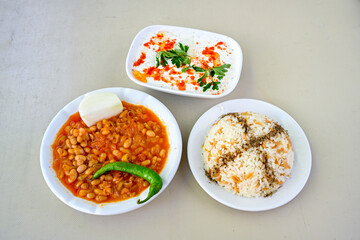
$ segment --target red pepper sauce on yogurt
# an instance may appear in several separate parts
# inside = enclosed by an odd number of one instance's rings
[[[199,92],[212,95],[217,95],[224,92],[233,76],[231,64],[232,62],[232,49],[223,41],[215,39],[204,39],[200,36],[177,33],[165,32],[158,32],[149,36],[141,46],[138,51],[137,58],[134,62],[132,71],[135,78],[142,82],[150,84],[180,91]]]

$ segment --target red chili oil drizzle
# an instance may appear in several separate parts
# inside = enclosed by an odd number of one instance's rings
[[[159,67],[155,67],[155,66],[143,69],[143,73],[146,78],[151,77],[156,81],[160,81],[168,83],[172,86],[176,86],[180,91],[186,91],[186,84],[190,84],[194,85],[195,90],[198,90],[199,83],[195,80],[202,76],[202,73],[196,73],[193,69],[189,69],[186,71],[187,75],[183,78],[182,72],[176,70],[175,66],[170,67],[169,65],[165,66],[160,65]],[[205,69],[209,69],[213,67],[221,65],[220,55],[216,50],[227,50],[227,44],[219,40],[214,46],[206,47],[201,52],[203,56],[196,57],[198,62],[199,66]],[[173,49],[176,43],[176,39],[170,39],[164,35],[164,33],[160,32],[155,35],[151,37],[149,41],[144,44],[145,47],[153,50],[157,52],[162,51],[168,51]],[[144,62],[141,62],[142,58],[141,58],[135,62],[134,65],[141,61],[139,65]],[[215,95],[219,93],[219,91],[211,93]],[[198,45],[199,41],[194,44]],[[166,78],[165,75],[169,75]],[[205,78],[203,81],[206,82]]]
[[[136,61],[134,62],[133,66],[136,67],[144,63],[146,58],[146,54],[143,52],[142,51],[140,58]]]
[[[163,33],[159,33],[154,36],[147,42],[144,45],[144,46],[157,52],[162,51],[167,51],[173,49],[176,43],[176,39],[164,39],[164,35]]]

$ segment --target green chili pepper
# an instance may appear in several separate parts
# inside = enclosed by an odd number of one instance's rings
[[[154,171],[150,169],[140,165],[130,163],[120,162],[114,162],[108,164],[104,166],[100,169],[93,175],[93,179],[95,179],[99,177],[103,174],[109,171],[113,171],[114,170],[126,172],[144,179],[150,183],[150,187],[148,195],[144,200],[140,201],[140,198],[137,203],[140,204],[145,202],[148,200],[157,193],[159,192],[162,187],[162,180],[160,176]]]

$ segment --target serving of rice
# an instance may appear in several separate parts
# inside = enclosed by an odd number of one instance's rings
[[[294,151],[290,140],[285,130],[277,123],[264,115],[250,112],[244,112],[242,113],[229,113],[223,116],[212,126],[207,135],[202,150],[205,168],[205,173],[210,180],[217,183],[232,193],[247,197],[266,197],[272,195],[286,180],[290,175],[294,160]]]

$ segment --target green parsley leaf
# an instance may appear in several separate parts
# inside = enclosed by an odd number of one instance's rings
[[[194,65],[190,67],[192,67],[196,72],[206,72],[206,70],[200,67],[198,67]]]
[[[223,65],[212,68],[213,72],[214,70],[214,75],[215,73],[218,77],[219,79],[219,76],[221,80],[225,75],[225,73],[229,70],[225,69],[228,68],[232,65],[228,64],[223,64]]]
[[[207,91],[211,86],[212,84],[212,82],[211,82],[207,84],[203,87],[203,92]]]
[[[199,83],[200,87],[202,87],[206,84],[206,80],[208,76],[208,74],[209,73],[205,72],[202,77],[201,77],[196,81]]]
[[[180,71],[183,73],[185,73],[190,67],[191,66],[184,68]]]
[[[192,65],[191,68],[192,68],[197,72],[204,72],[204,75],[197,80],[198,84],[199,82],[200,87],[203,87],[204,92],[208,90],[212,86],[213,91],[214,90],[219,90],[219,84],[221,83],[220,80],[222,80],[225,75],[226,72],[228,71],[227,68],[230,68],[231,64],[223,64],[223,65],[215,67],[208,69],[206,69]],[[212,82],[206,83],[206,80],[210,75],[211,81]],[[215,76],[219,81],[214,83],[213,79]]]
[[[174,49],[167,51],[161,51],[157,53],[156,58],[156,63],[157,61],[156,67],[160,67],[160,64],[165,67],[168,64],[167,60],[171,60],[172,64],[179,68],[184,65],[190,64],[191,61],[190,58],[187,54],[187,52],[189,48],[186,44],[185,47],[183,44],[179,43],[179,49]]]
[[[158,57],[156,57],[156,68],[160,66],[160,61]]]
[[[219,86],[220,82],[212,82],[213,87],[211,88],[214,90],[219,90],[218,84]]]

